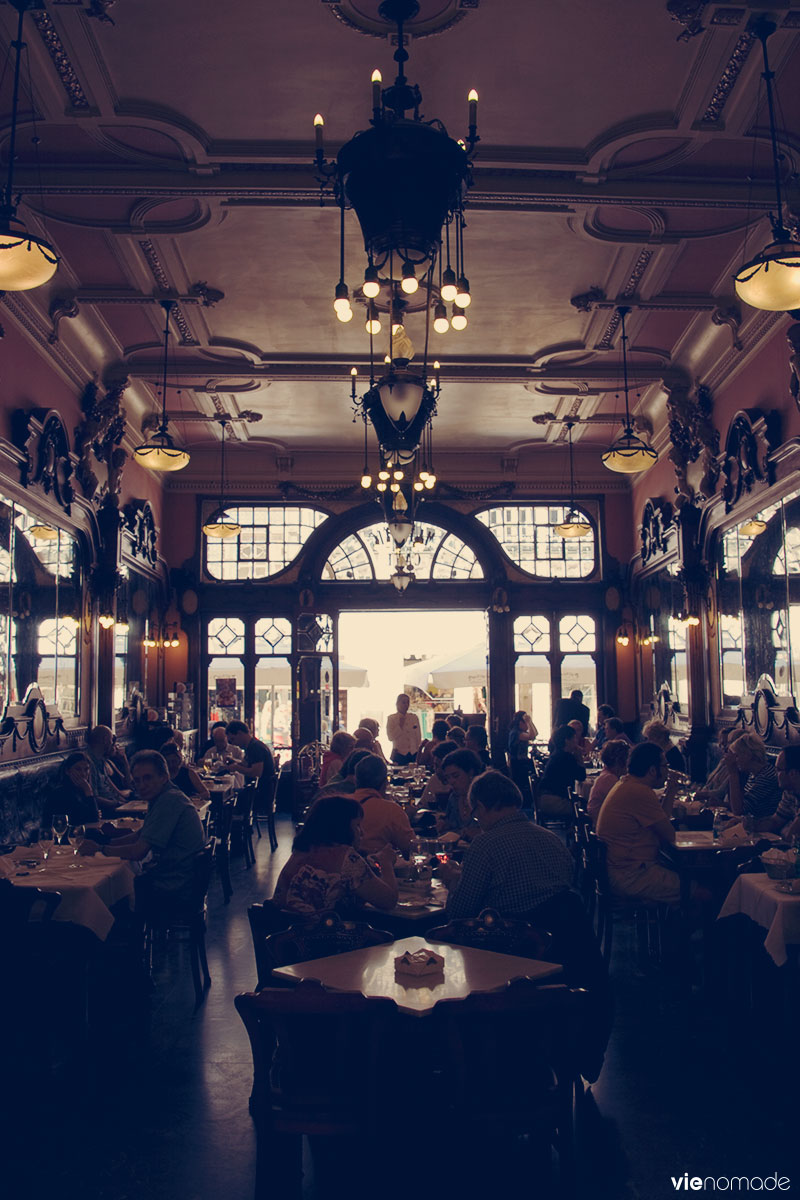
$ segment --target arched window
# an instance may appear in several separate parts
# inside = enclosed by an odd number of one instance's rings
[[[460,538],[437,525],[417,521],[415,525],[413,539],[403,550],[407,557],[407,564],[414,572],[418,580],[436,579],[441,580],[483,579],[483,571],[473,552]],[[328,581],[388,580],[395,569],[395,547],[385,523],[374,523],[343,539],[331,553],[323,569],[322,579]]]
[[[591,533],[581,538],[564,539],[555,534],[554,527],[565,520],[568,510],[562,505],[541,504],[537,505],[507,505],[489,508],[474,515],[498,541],[506,555],[523,571],[533,576],[549,578],[584,579],[593,573],[596,563],[596,538],[593,526]]]
[[[289,506],[250,506],[226,508],[227,515],[241,526],[241,532],[235,537],[219,540],[208,539],[205,544],[206,570],[212,578],[222,580],[256,580],[269,578],[281,572],[296,559],[312,532],[327,519],[327,514],[317,509]]]

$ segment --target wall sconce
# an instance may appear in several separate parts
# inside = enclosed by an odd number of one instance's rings
[[[178,633],[178,627],[177,623],[171,623],[166,625],[162,642],[163,648],[178,648],[180,644]]]
[[[617,631],[616,636],[616,640],[617,644],[624,647],[628,646],[631,640],[631,634],[629,628],[625,625],[621,625]]]
[[[98,619],[100,626],[104,629],[111,629],[115,624],[115,617],[112,611],[106,610],[101,612]]]
[[[150,632],[149,621],[146,621],[144,635],[142,641],[143,646],[150,649],[157,647],[157,640],[152,637]]]

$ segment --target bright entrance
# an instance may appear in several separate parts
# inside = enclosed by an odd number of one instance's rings
[[[364,716],[379,720],[383,735],[387,716],[395,711],[396,696],[405,689],[412,692],[412,707],[418,714],[424,736],[428,737],[436,715],[460,709],[466,713],[487,713],[488,700],[486,613],[482,611],[372,611],[341,612],[339,620],[339,704],[340,726],[352,732]]]

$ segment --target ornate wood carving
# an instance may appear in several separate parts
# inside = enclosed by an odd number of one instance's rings
[[[751,493],[760,484],[766,486],[770,482],[768,461],[773,439],[767,416],[758,409],[740,410],[733,418],[729,427],[722,462],[722,471],[725,477],[723,492],[726,512],[730,512],[743,495]]]
[[[124,517],[124,527],[131,539],[133,556],[144,559],[151,567],[156,567],[158,560],[157,543],[158,533],[153,512],[148,501],[135,501],[126,505],[123,511]]]
[[[39,486],[47,496],[51,496],[64,511],[69,515],[74,495],[72,480],[74,468],[69,446],[69,436],[61,416],[57,411],[38,408],[30,411],[18,410],[14,416],[15,439],[25,456],[21,469],[21,481],[24,487]]]
[[[128,455],[120,446],[126,430],[126,413],[121,401],[128,382],[125,378],[107,389],[102,397],[96,381],[87,382],[81,401],[84,417],[75,430],[75,447],[79,457],[78,478],[85,496],[97,505],[107,504],[118,505],[124,467]],[[97,469],[100,463],[105,469],[105,482],[100,480]]]
[[[701,20],[703,11],[706,6],[706,0],[668,0],[667,9],[672,20],[680,23],[684,28],[677,38],[678,41],[687,41],[705,31]]]
[[[692,396],[686,387],[667,387],[667,405],[669,420],[669,433],[672,445],[669,455],[674,467],[677,481],[675,490],[677,507],[706,500],[715,494],[720,474],[719,453],[719,434],[712,421],[713,403],[710,390],[702,385],[697,388],[696,395]]]
[[[663,553],[667,550],[668,534],[674,523],[672,503],[656,498],[649,498],[645,505],[640,530],[642,563],[646,563],[657,554]]]
[[[21,742],[27,742],[27,752],[38,755],[46,749],[56,749],[64,732],[63,719],[55,703],[48,705],[38,685],[32,683],[21,702],[7,705],[0,724],[0,753],[6,758],[6,747],[10,739],[12,756]]]
[[[790,366],[791,370],[790,381],[790,392],[798,408],[800,408],[800,323],[796,323],[787,330],[787,339],[790,351]]]

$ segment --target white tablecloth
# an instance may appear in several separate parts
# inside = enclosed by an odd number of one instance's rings
[[[19,850],[0,859],[0,875],[9,879],[15,886],[34,887],[61,893],[62,900],[54,912],[53,919],[82,925],[89,929],[101,940],[105,940],[114,923],[110,907],[126,897],[133,907],[134,895],[134,876],[127,863],[119,859],[102,856],[73,856],[71,850],[66,853],[56,853],[38,867],[25,868],[19,860],[29,855],[32,860],[36,855],[36,847],[27,852]]]
[[[784,894],[776,889],[775,882],[763,874],[743,874],[736,879],[718,915],[718,920],[741,912],[768,931],[763,945],[777,966],[783,966],[787,960],[786,944],[800,944],[800,896]]]

